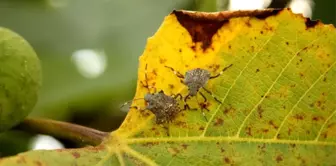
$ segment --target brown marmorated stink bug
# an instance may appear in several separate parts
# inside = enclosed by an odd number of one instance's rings
[[[216,98],[212,93],[211,91],[205,88],[206,85],[209,80],[212,79],[216,78],[223,74],[226,70],[232,66],[234,64],[230,64],[230,65],[224,68],[221,72],[216,75],[212,76],[211,75],[209,71],[205,69],[198,68],[186,71],[185,76],[184,76],[180,73],[171,67],[167,66],[164,66],[167,68],[171,70],[175,75],[181,79],[183,79],[180,81],[188,87],[189,94],[184,98],[185,103],[189,97],[196,96],[198,92],[203,97],[205,101],[204,102],[208,101],[207,100],[203,93],[199,91],[201,88],[211,95],[217,102],[221,104],[221,101]],[[205,116],[204,111],[203,114]]]
[[[176,99],[178,96],[173,97],[166,95],[162,90],[157,93],[153,94],[147,93],[144,98],[147,104],[146,107],[146,109],[150,110],[153,114],[155,114],[156,119],[156,123],[159,124],[170,122],[174,119],[177,114],[182,111],[179,106],[179,104],[177,100]]]
[[[145,72],[145,76],[146,84],[142,83],[144,87],[148,89],[149,93],[146,94],[143,99],[145,100],[146,104],[146,105],[145,109],[141,109],[136,106],[133,106],[129,108],[134,108],[140,111],[150,110],[154,115],[155,115],[157,124],[161,124],[165,123],[170,122],[175,118],[178,113],[186,109],[186,105],[184,109],[180,109],[178,101],[176,100],[179,96],[182,100],[182,96],[179,94],[174,96],[170,96],[166,95],[161,89],[158,93],[150,93],[149,86],[147,80],[147,65],[146,63]]]

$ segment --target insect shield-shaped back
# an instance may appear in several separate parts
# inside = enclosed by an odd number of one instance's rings
[[[185,75],[184,84],[186,84],[188,88],[190,97],[191,96],[196,96],[196,95],[200,88],[204,87],[209,79],[211,75],[210,76],[210,72],[204,69],[197,68],[192,70],[187,71]]]
[[[155,94],[146,94],[144,98],[147,104],[146,109],[150,110],[155,116],[156,118],[156,123],[159,124],[166,123],[172,121],[179,112],[181,112],[181,110],[179,107],[178,103],[175,98],[172,97],[167,95],[161,90],[161,91]]]

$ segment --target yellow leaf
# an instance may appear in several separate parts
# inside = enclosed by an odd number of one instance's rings
[[[174,11],[164,19],[163,23],[154,36],[149,39],[139,63],[137,90],[130,111],[119,129],[113,132],[100,146],[74,150],[65,150],[60,153],[53,151],[28,152],[12,158],[0,160],[0,165],[22,165],[22,157],[30,157],[27,161],[53,165],[109,165],[334,165],[336,156],[336,39],[336,31],[332,25],[325,25],[318,21],[314,21],[292,13],[289,9],[223,12],[217,13],[209,13],[182,11]],[[181,94],[183,99],[190,92],[188,88],[166,65],[183,75],[188,71],[198,68],[207,70],[213,76],[228,68],[218,77],[210,80],[204,85],[212,94],[208,94],[202,87],[196,96],[191,96],[185,104],[182,98],[177,97],[178,106],[181,110],[174,116],[162,110],[146,110],[144,99],[153,99],[146,94],[153,94],[160,102],[167,101],[169,107],[176,105],[168,98]],[[186,104],[198,110],[182,110]],[[58,161],[56,156],[62,155],[62,159]],[[160,118],[162,114],[170,117]]]
[[[209,80],[205,87],[210,90],[215,97],[219,98],[222,104],[217,103],[212,96],[201,89],[207,100],[205,104],[200,93],[190,99],[186,102],[199,110],[187,110],[180,113],[170,122],[163,124],[156,124],[155,116],[150,110],[144,110],[146,106],[144,100],[135,100],[133,106],[141,109],[131,109],[124,122],[118,130],[112,133],[110,137],[121,139],[123,143],[119,150],[130,156],[150,165],[178,165],[184,163],[195,165],[248,164],[252,165],[284,163],[293,165],[304,164],[332,164],[336,155],[335,115],[336,109],[336,70],[335,66],[336,38],[335,28],[331,25],[324,25],[318,21],[314,21],[292,13],[289,9],[277,10],[272,10],[260,11],[244,11],[213,13],[175,11],[165,18],[164,22],[154,36],[148,39],[145,50],[140,58],[137,89],[135,99],[143,98],[148,93],[155,94],[162,90],[168,97],[180,94],[184,97],[188,95],[188,89],[172,71],[164,66],[169,66],[183,75],[188,71],[197,68],[207,69],[214,76],[230,64],[234,64],[217,78]],[[183,100],[178,99],[182,110],[184,104]],[[124,160],[131,162],[131,158],[125,157]],[[202,112],[206,114],[206,118],[202,117]],[[209,111],[202,109],[205,105]]]

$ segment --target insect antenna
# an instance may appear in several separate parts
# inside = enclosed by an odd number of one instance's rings
[[[127,107],[128,108],[132,108],[130,105],[132,102],[138,100],[143,99],[145,98],[138,98],[136,99],[135,99],[127,101],[119,107],[121,109],[125,107],[126,105]],[[134,109],[134,106],[133,107]]]
[[[182,74],[171,67],[167,66],[164,66],[169,69],[178,77],[182,79],[184,79],[184,76]]]
[[[232,66],[234,65],[232,64],[230,64],[230,65],[224,68],[221,72],[214,76],[210,76],[209,80],[210,79],[213,79],[219,77],[221,75],[228,69]]]
[[[201,88],[206,91],[208,93],[220,104],[222,104],[222,102],[218,99],[217,98],[213,93],[204,87]],[[204,99],[206,99],[203,94],[200,95],[202,95]]]

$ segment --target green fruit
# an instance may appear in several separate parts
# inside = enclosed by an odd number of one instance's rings
[[[35,52],[28,42],[24,40],[21,36],[7,29],[0,27],[0,132],[7,130],[16,125],[26,117],[31,112],[37,101],[38,97],[38,92],[41,85],[42,79],[41,67],[40,62]]]

